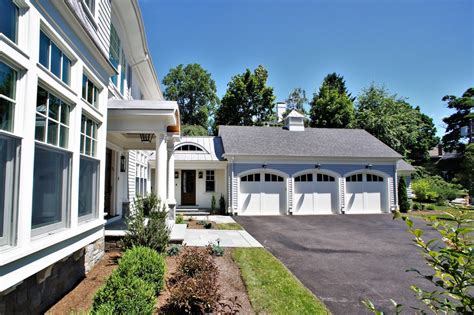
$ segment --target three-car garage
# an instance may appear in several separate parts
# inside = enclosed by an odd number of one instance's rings
[[[380,173],[375,173],[364,171],[356,172],[342,176],[332,171],[307,171],[299,172],[290,176],[286,176],[280,172],[275,172],[271,170],[258,170],[244,173],[238,177],[238,208],[240,215],[279,215],[286,214],[303,215],[336,214],[342,213],[351,214],[378,213],[389,212],[389,188],[387,184],[387,177]]]

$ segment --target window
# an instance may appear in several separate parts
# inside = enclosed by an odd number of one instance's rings
[[[206,192],[214,192],[215,190],[215,174],[214,170],[206,170]]]
[[[4,34],[8,38],[17,44],[18,23],[19,10],[17,6],[13,2],[12,0],[0,0],[0,11],[2,14],[0,21],[0,33]]]
[[[245,176],[241,177],[241,181],[244,182],[259,182],[260,180],[260,174],[258,173],[254,173],[256,174],[252,174]]]
[[[99,125],[91,119],[82,114],[81,125],[81,144],[80,153],[89,156],[94,157],[96,156],[97,144],[97,137],[98,129]]]
[[[316,181],[319,182],[334,182],[335,180],[335,178],[331,176],[324,174],[317,174],[317,177]]]
[[[147,184],[148,168],[145,166],[138,164],[136,164],[136,180],[135,185],[136,195],[142,196],[146,194],[147,192]],[[141,156],[137,156],[137,160],[141,160]]]
[[[0,61],[0,130],[13,131],[13,126],[14,112],[16,93],[16,86],[17,72],[4,63]]]
[[[39,62],[46,68],[62,81],[68,85],[70,84],[70,75],[71,61],[49,37],[42,31],[40,33],[40,53]]]
[[[33,187],[32,214],[32,223],[33,235],[39,234],[63,227],[66,227],[69,212],[70,182],[71,154],[62,150],[46,147],[40,144],[36,144],[34,164]]]
[[[12,137],[0,135],[0,247],[4,245],[10,245],[14,226],[12,223],[14,218],[15,211],[16,181],[18,177],[17,165],[19,141]]]
[[[295,177],[295,182],[312,182],[313,180],[313,174],[305,174],[303,175],[302,175]]]
[[[37,98],[35,136],[36,140],[48,143],[49,144],[63,148],[68,148],[70,106],[59,98],[48,92],[38,85]]]
[[[120,92],[123,96],[124,95],[125,89],[125,82],[127,66],[126,63],[125,55],[122,49],[122,60],[120,70]]]
[[[372,174],[368,174],[366,175],[367,177],[367,182],[383,182],[383,177]]]
[[[266,173],[265,176],[265,181],[268,182],[283,182],[283,177],[273,174],[270,174]]]
[[[83,0],[83,2],[86,6],[89,9],[90,13],[94,14],[95,10],[95,0]]]
[[[110,61],[117,71],[119,70],[120,56],[120,39],[116,30],[112,23],[111,25],[110,38],[109,59]],[[118,82],[118,75],[116,74],[111,77],[111,79],[114,85],[117,86]]]
[[[82,98],[91,105],[96,108],[98,108],[99,100],[99,91],[95,84],[85,75],[83,75],[82,94]]]
[[[181,145],[176,148],[175,151],[188,151],[199,152],[203,152],[205,151],[201,148],[195,145],[190,144],[188,145],[184,144],[186,145]]]
[[[363,180],[363,174],[356,174],[346,177],[346,181],[349,182],[362,182]]]

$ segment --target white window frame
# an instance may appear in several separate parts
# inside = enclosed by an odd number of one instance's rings
[[[10,41],[15,44],[18,45],[19,37],[19,28],[20,12],[20,8],[16,2],[12,0],[11,0],[12,4],[16,7],[15,26],[15,36],[14,40],[13,40],[8,37],[3,33],[0,33],[1,34]]]
[[[52,75],[58,79],[69,87],[71,86],[72,68],[73,63],[72,59],[57,42],[57,41],[52,39],[52,37],[49,32],[41,28],[40,31],[40,40],[41,38],[41,33],[45,35],[49,40],[48,51],[48,55],[47,66],[41,63],[40,59],[38,59],[38,63],[43,67]],[[59,76],[52,72],[51,68],[52,48],[52,43],[58,48],[61,53],[60,60],[60,72]],[[63,81],[63,77],[64,71],[63,67],[64,65],[64,56],[69,60],[69,71],[68,75],[67,82]],[[41,43],[40,41],[39,50],[39,57],[41,50]]]
[[[92,107],[96,109],[99,109],[99,105],[100,95],[101,91],[96,83],[92,80],[91,79],[89,75],[87,75],[84,71],[83,75],[82,84],[81,97],[83,101]],[[89,90],[87,86],[92,85],[93,93],[92,98],[92,102],[91,104],[88,100],[88,94]],[[85,88],[84,85],[84,80],[86,81],[85,84]],[[84,87],[85,89],[85,96],[84,93]]]
[[[11,130],[5,130],[5,131],[13,133],[15,126],[15,113],[17,105],[16,97],[17,93],[17,86],[19,74],[19,70],[3,59],[0,58],[0,62],[2,62],[3,63],[14,71],[15,71],[14,88],[14,95],[15,99],[13,99],[5,95],[1,94],[0,93],[0,98],[12,103],[12,108],[13,106],[12,113],[12,123]],[[0,129],[0,130],[4,130],[2,129]]]
[[[205,191],[208,192],[215,192],[216,190],[216,189],[215,170],[206,170],[205,173]],[[209,182],[213,182],[214,185],[213,190],[208,190],[207,183]]]

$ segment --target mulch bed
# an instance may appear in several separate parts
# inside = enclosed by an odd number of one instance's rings
[[[201,221],[199,220],[194,220],[190,221],[185,221],[187,224],[187,228],[190,229],[205,229],[204,225],[203,224],[199,224],[197,223]],[[209,222],[212,225],[210,229],[217,229],[217,225],[216,223],[211,221],[207,221],[203,220],[204,221],[207,223]]]
[[[69,314],[72,312],[84,312],[88,310],[92,307],[93,299],[95,293],[106,281],[112,272],[117,266],[118,260],[121,256],[121,252],[106,252],[104,256],[101,260],[86,276],[77,286],[46,312],[46,314],[56,315],[57,314]]]
[[[117,266],[117,262],[121,255],[121,252],[107,252],[104,257],[86,276],[84,280],[50,309],[45,313],[54,315],[57,314],[69,314],[72,312],[88,311],[92,306],[93,298],[95,293],[106,281],[112,272]],[[223,257],[214,257],[215,262],[219,271],[218,282],[222,296],[222,300],[228,300],[237,297],[237,303],[241,304],[240,314],[255,314],[250,303],[245,286],[241,277],[240,270],[234,262],[231,256],[232,249],[226,248]],[[168,278],[177,269],[177,256],[166,256],[166,272],[165,277]],[[169,293],[165,285],[165,287],[157,299],[157,309],[156,314],[165,314],[159,310],[164,306],[169,297]]]

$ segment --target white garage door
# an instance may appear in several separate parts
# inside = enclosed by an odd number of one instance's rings
[[[335,177],[329,175],[317,173],[319,174],[309,173],[295,177],[294,198],[294,203],[295,207],[294,214],[330,214],[337,212],[338,186]]]
[[[268,173],[255,173],[240,177],[240,194],[239,198],[240,214],[245,215],[278,215],[286,212],[286,182],[282,176]]]
[[[346,213],[350,214],[353,213],[380,213],[386,211],[387,197],[387,187],[384,178],[380,176],[372,174],[356,174],[346,177]]]

